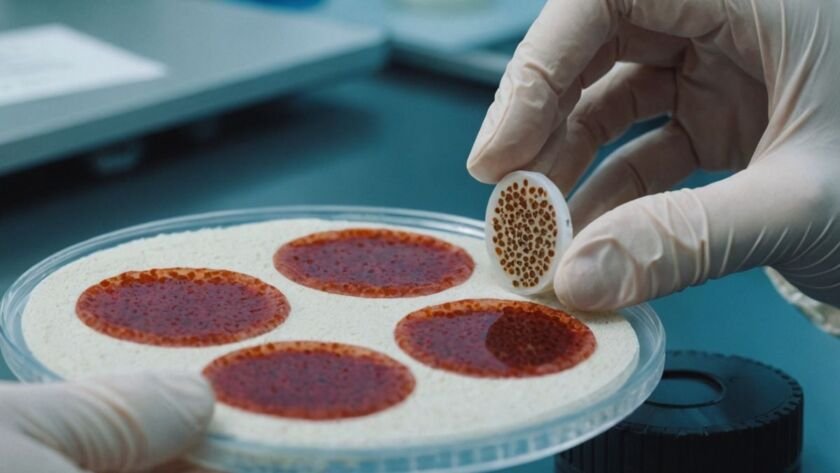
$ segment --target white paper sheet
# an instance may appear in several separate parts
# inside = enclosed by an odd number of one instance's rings
[[[50,24],[13,30],[0,33],[0,106],[80,91],[157,78],[166,74],[166,67],[162,64],[142,57],[60,24]]]

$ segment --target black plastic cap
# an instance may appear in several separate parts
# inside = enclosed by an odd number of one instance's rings
[[[803,393],[799,383],[778,369],[745,358],[692,351],[673,351],[667,353],[663,378],[651,397],[630,416],[602,435],[556,456],[556,473],[798,473],[803,436]]]

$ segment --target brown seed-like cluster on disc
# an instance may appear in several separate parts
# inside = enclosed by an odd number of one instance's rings
[[[555,215],[555,209],[546,190],[524,179],[522,183],[514,182],[501,192],[495,204],[495,214],[492,218],[493,235],[492,240],[494,251],[504,272],[509,275],[514,288],[528,288],[536,286],[544,274],[548,272],[555,254],[555,249],[558,231]]]

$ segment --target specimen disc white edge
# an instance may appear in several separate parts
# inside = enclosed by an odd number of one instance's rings
[[[493,267],[492,270],[499,284],[513,293],[526,296],[543,294],[549,292],[553,289],[554,274],[564,253],[571,243],[573,236],[573,229],[568,205],[561,191],[547,176],[536,172],[528,171],[515,171],[504,176],[496,185],[488,201],[485,216],[485,246]],[[495,251],[493,240],[495,233],[492,222],[496,212],[496,204],[502,192],[515,182],[521,183],[526,179],[546,191],[555,211],[554,213],[558,233],[555,242],[555,254],[550,263],[548,271],[541,275],[537,284],[530,287],[514,287],[510,276],[505,272]]]

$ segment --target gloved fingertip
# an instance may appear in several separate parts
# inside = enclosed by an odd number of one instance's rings
[[[128,422],[137,424],[137,431],[142,437],[141,444],[145,445],[140,456],[131,459],[128,463],[132,468],[142,470],[176,458],[192,447],[200,440],[212,418],[215,404],[215,397],[209,382],[198,372],[164,372],[145,372],[108,379],[104,381],[122,400]]]
[[[500,180],[503,176],[496,172],[489,166],[487,166],[485,161],[478,154],[471,154],[467,161],[466,166],[467,170],[472,177],[480,182],[487,184],[494,184]]]
[[[165,389],[170,390],[183,406],[188,416],[193,419],[196,428],[203,431],[212,417],[215,404],[215,395],[207,379],[199,373],[189,372],[162,372],[150,375],[157,379],[152,382],[157,382]]]
[[[647,287],[644,283],[647,279],[635,258],[636,253],[628,249],[624,241],[616,235],[616,229],[624,229],[626,234],[632,234],[632,226],[622,220],[622,213],[611,213],[595,221],[577,235],[561,258],[554,279],[554,291],[559,301],[567,307],[584,311],[612,311],[638,303],[648,298]]]
[[[587,258],[564,257],[559,264],[555,274],[553,286],[556,297],[563,305],[571,309],[576,309],[584,311],[599,311],[615,309],[615,300],[609,296],[615,292],[603,276],[594,262]]]

